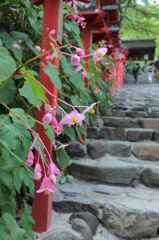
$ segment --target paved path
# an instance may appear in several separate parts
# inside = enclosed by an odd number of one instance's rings
[[[122,90],[116,93],[113,97],[113,102],[107,112],[107,116],[98,119],[98,122],[88,128],[87,145],[85,148],[77,142],[70,145],[67,149],[68,153],[71,157],[71,161],[68,172],[74,176],[73,182],[62,185],[56,184],[58,191],[53,197],[52,228],[46,233],[38,234],[40,240],[44,239],[51,240],[113,240],[144,239],[159,240],[159,84],[154,79],[153,84],[149,84],[146,79],[146,75],[140,75],[138,84],[133,84],[133,79],[131,75],[126,75],[124,78],[124,86]]]

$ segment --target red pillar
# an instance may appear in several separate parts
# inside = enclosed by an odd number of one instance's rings
[[[92,27],[90,23],[88,22],[85,29],[83,31],[83,41],[84,49],[86,54],[89,54],[89,49],[91,45],[92,41]],[[85,78],[85,86],[88,90],[89,88],[89,80]],[[87,70],[89,71],[89,66],[87,61],[88,61],[90,57],[86,57],[88,58],[85,58]],[[82,135],[83,143],[81,144],[86,145],[86,136],[84,135]],[[85,121],[84,126],[85,124],[86,133],[87,131],[87,124]]]
[[[33,202],[33,218],[35,221],[34,231],[37,232],[44,232],[48,230],[51,226],[52,204],[52,196],[51,192],[49,195],[44,195],[44,193],[36,193],[40,186],[40,183],[37,181],[35,181],[35,190]],[[53,37],[57,39],[58,26],[58,22],[59,8],[60,0],[45,0],[44,3],[44,17],[43,21],[42,40],[42,48],[46,50],[47,50],[51,49],[49,35],[47,38],[47,28],[49,28],[49,30],[55,29],[55,33]],[[56,95],[57,95],[57,89],[51,82],[50,78],[44,73],[43,68],[44,67],[40,67],[40,82],[42,82],[49,91]],[[45,144],[48,150],[52,157],[52,148],[50,142],[48,138],[44,133],[44,129],[41,125],[37,124],[37,131]],[[44,105],[43,105],[37,115],[37,120],[41,121],[43,116],[44,116]],[[54,106],[54,102],[53,98],[46,94],[47,99],[48,98],[49,102],[52,107]],[[55,59],[51,62],[59,68],[59,58]],[[41,62],[45,63],[47,66],[47,62],[45,61],[45,57],[41,57]],[[36,152],[35,156],[37,157],[38,153]]]

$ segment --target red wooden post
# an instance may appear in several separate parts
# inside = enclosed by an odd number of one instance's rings
[[[35,221],[34,231],[37,232],[44,232],[48,230],[51,226],[52,204],[52,196],[51,192],[49,195],[44,195],[44,193],[36,193],[40,186],[40,183],[37,181],[35,181],[35,192],[33,202],[33,218]],[[58,25],[58,18],[60,6],[60,0],[44,0],[44,17],[43,21],[42,40],[42,48],[46,50],[47,50],[51,49],[49,35],[47,38],[47,28],[49,28],[49,30],[55,29],[55,31],[54,38],[57,39]],[[57,95],[57,89],[51,82],[50,78],[44,73],[43,68],[44,67],[40,67],[40,82],[42,82],[45,86],[51,92],[55,95]],[[41,125],[37,124],[37,131],[45,144],[50,154],[52,155],[52,148],[50,142],[48,138],[44,133],[44,129]],[[41,121],[43,116],[44,116],[44,104],[41,108],[41,111],[38,111],[37,118],[40,122]],[[52,107],[54,106],[54,102],[53,98],[46,94],[47,99],[48,98],[49,102]],[[58,69],[59,67],[59,58],[55,58],[52,62]],[[36,3],[37,4],[43,2],[39,0],[33,0],[32,3]],[[42,57],[40,62],[44,62],[47,65],[45,58],[46,57]],[[38,154],[36,151],[36,159]]]

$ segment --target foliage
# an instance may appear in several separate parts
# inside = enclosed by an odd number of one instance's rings
[[[43,15],[43,7],[32,6],[30,0],[7,0],[0,4],[1,23],[0,42],[0,124],[0,210],[0,225],[1,239],[26,239],[30,240],[34,238],[32,230],[34,223],[31,217],[26,201],[28,192],[34,194],[33,174],[34,170],[26,166],[25,161],[33,147],[41,153],[39,153],[47,167],[50,160],[44,153],[44,145],[39,136],[35,132],[37,120],[37,110],[39,110],[43,102],[48,108],[48,100],[45,95],[47,90],[39,81],[39,60],[42,55],[35,47],[35,45],[40,45],[41,39]],[[69,106],[89,106],[94,102],[100,101],[99,106],[94,106],[96,114],[91,117],[91,121],[96,121],[97,114],[104,114],[109,105],[108,103],[111,99],[111,89],[113,85],[113,76],[109,82],[103,82],[103,71],[107,71],[112,63],[111,57],[104,57],[106,65],[97,64],[95,66],[91,57],[88,61],[82,60],[81,64],[83,71],[87,69],[85,64],[89,64],[89,71],[86,76],[90,85],[89,89],[85,88],[85,82],[81,80],[81,72],[75,73],[75,68],[71,63],[69,58],[62,54],[60,56],[60,66],[59,73],[55,66],[50,62],[43,64],[45,74],[49,76],[51,81],[58,89],[58,96],[57,121],[61,121],[63,113],[62,108],[66,113],[70,113],[73,109]],[[67,17],[70,12],[74,13],[74,9],[65,5],[64,12],[64,32],[69,37],[63,37],[63,44],[70,44],[83,48],[81,29],[75,21],[71,21]],[[75,124],[71,126],[64,125],[62,135],[62,140],[67,139],[67,142],[75,141],[77,136],[82,142],[82,135],[86,133],[83,122],[82,125],[75,126]],[[62,148],[56,151],[57,164],[61,171],[61,177],[60,182],[72,181],[72,176],[65,174],[65,170],[69,164],[69,157],[64,149]],[[17,197],[23,202],[24,210],[22,217],[22,225],[23,229],[18,225],[14,219],[14,214],[18,211]],[[61,138],[61,136],[54,138],[55,130],[52,126],[41,124],[52,145]],[[59,57],[55,39],[50,35],[50,50],[44,54],[54,53],[55,57]],[[76,54],[75,48],[67,47],[65,52],[71,54]],[[85,123],[90,124],[89,113],[85,113]],[[100,94],[94,95],[95,90],[100,90]],[[84,108],[76,108],[81,114]],[[92,46],[93,53],[98,47]],[[104,42],[100,42],[100,47],[104,46]],[[14,45],[19,46],[19,48],[13,47]]]
[[[121,25],[120,33],[122,40],[128,40],[149,39],[155,39],[156,41],[157,46],[155,55],[155,59],[158,60],[159,58],[159,36],[158,32],[159,22],[158,18],[159,12],[159,5],[157,1],[153,1],[143,0],[139,2],[140,1],[134,0],[133,1],[127,0],[125,1],[119,0],[120,5],[119,10],[120,15],[119,22],[120,27]]]

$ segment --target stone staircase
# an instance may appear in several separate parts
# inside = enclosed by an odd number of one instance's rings
[[[98,118],[97,122],[88,128],[87,142],[86,146],[82,146],[79,142],[71,143],[67,150],[71,158],[71,162],[68,170],[70,174],[74,176],[73,182],[62,185],[58,184],[56,186],[58,190],[53,199],[53,217],[60,213],[61,231],[69,230],[71,235],[66,239],[73,240],[116,240],[121,239],[125,240],[132,239],[145,240],[152,239],[156,240],[159,239],[159,141],[159,93],[158,95],[159,86],[156,81],[152,85],[146,84],[139,85],[126,84],[123,89],[115,94],[111,106],[111,111],[107,111],[107,117]],[[50,231],[43,239],[51,239],[52,232]],[[56,237],[56,219],[52,230]],[[94,216],[96,217],[97,223],[95,224]],[[86,214],[91,214],[87,218]],[[59,240],[65,240],[64,237]],[[88,225],[90,229],[86,229]]]

